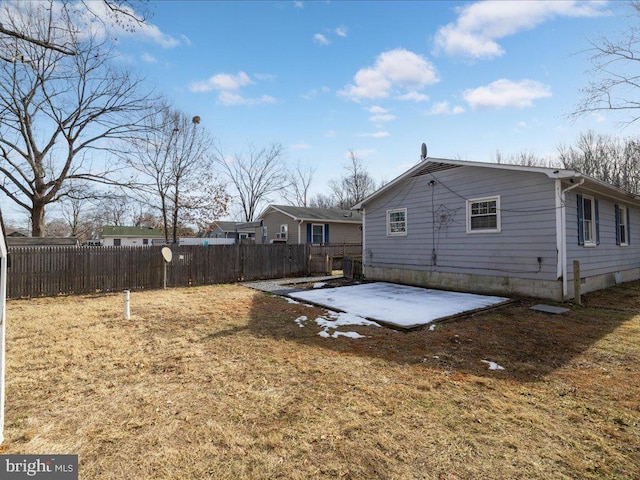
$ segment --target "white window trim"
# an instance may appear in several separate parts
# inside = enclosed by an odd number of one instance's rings
[[[407,212],[407,208],[398,208],[392,209],[386,211],[387,236],[393,237],[402,236],[407,236],[408,229]],[[397,213],[402,211],[404,214],[404,231],[400,232],[391,232],[390,225],[391,224],[390,219],[390,215],[393,213]]]
[[[618,220],[620,228],[623,224],[625,228],[625,242],[620,241],[620,246],[625,247],[629,246],[628,239],[629,235],[628,231],[629,227],[627,224],[628,213],[627,212],[628,207],[624,205],[618,205],[618,210],[619,218]],[[619,236],[619,231],[618,234]]]
[[[495,196],[470,199],[466,201],[466,233],[468,234],[501,233],[501,210],[500,195]],[[496,228],[484,229],[471,229],[471,207],[473,203],[485,202],[488,201],[496,201]]]
[[[582,199],[583,203],[582,208],[582,223],[583,229],[584,247],[596,247],[597,245],[596,227],[595,210],[595,197],[587,195],[583,195]],[[585,210],[584,205],[585,200],[589,200],[591,203],[591,212],[592,218],[590,219],[591,225],[590,232],[591,236],[591,240],[586,240],[586,225],[584,213]]]

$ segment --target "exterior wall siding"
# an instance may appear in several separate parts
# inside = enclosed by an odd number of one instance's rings
[[[573,261],[579,261],[581,276],[584,280],[580,291],[584,293],[610,286],[620,281],[628,281],[640,278],[640,210],[622,202],[601,196],[596,193],[576,189],[566,193],[566,217],[568,277],[569,297],[573,297]],[[595,246],[578,245],[578,231],[577,198],[580,193],[593,197],[598,200],[599,219],[599,231],[600,243]],[[615,204],[628,206],[629,212],[629,234],[630,241],[627,246],[616,245]]]
[[[298,244],[298,222],[294,220],[290,217],[277,211],[268,211],[270,212],[263,217],[263,226],[267,226],[267,238],[266,242],[269,243],[276,238],[276,234],[280,232],[280,226],[286,224],[288,228],[287,244]],[[302,236],[304,237],[306,230],[302,230]]]
[[[103,246],[114,246],[114,238],[120,238],[121,242],[121,246],[151,246],[154,238],[157,239],[164,237],[157,237],[147,238],[148,243],[145,245],[142,237],[104,237],[103,240]]]
[[[379,269],[403,269],[433,273],[422,278],[455,278],[459,275],[471,275],[475,277],[498,277],[502,279],[527,279],[545,282],[557,282],[556,210],[554,181],[542,174],[465,166],[410,178],[366,205],[365,274],[369,277],[370,272]],[[501,218],[501,231],[497,233],[467,233],[466,200],[500,196]],[[407,235],[394,237],[386,236],[386,211],[397,208],[407,208]]]

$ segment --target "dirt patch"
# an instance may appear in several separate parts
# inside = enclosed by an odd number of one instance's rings
[[[528,310],[535,302],[527,300],[496,310],[408,334],[372,326],[343,326],[340,331],[355,331],[364,338],[322,338],[315,318],[327,318],[326,311],[246,288],[229,285],[131,293],[131,321],[122,320],[122,295],[84,296],[12,301],[8,303],[6,440],[3,453],[79,453],[81,478],[102,479],[254,479],[377,478],[402,479],[557,478],[638,478],[640,467],[640,315],[633,310],[640,292],[640,282],[610,289],[616,309],[607,309],[606,297],[597,297],[597,308],[575,307],[570,314],[556,316]],[[495,362],[505,370],[490,370],[483,360]],[[596,301],[585,295],[585,305]]]

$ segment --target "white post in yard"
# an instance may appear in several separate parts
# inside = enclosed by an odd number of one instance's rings
[[[125,320],[129,320],[130,318],[130,290],[125,290],[124,293],[124,308],[123,315]]]
[[[6,321],[6,298],[7,276],[7,269],[8,255],[3,228],[2,218],[0,212],[0,445],[4,439],[4,420],[5,398],[5,343]]]

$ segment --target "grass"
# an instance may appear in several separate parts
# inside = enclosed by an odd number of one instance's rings
[[[131,293],[131,321],[122,320],[122,295],[81,296],[8,301],[6,438],[2,453],[79,454],[81,479],[313,479],[318,478],[379,479],[640,479],[640,283],[631,283],[585,297],[585,307],[574,307],[570,314],[556,316],[528,310],[536,301],[523,300],[499,309],[409,333],[374,327],[341,327],[367,336],[359,339],[319,337],[320,328],[309,320],[302,329],[293,320],[305,314],[310,319],[327,314],[323,309],[296,304],[240,286],[229,285]],[[482,360],[494,361],[506,369],[490,371]]]

